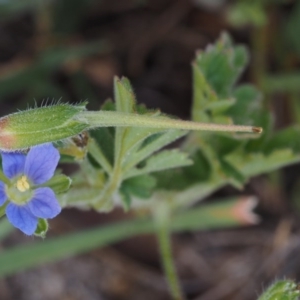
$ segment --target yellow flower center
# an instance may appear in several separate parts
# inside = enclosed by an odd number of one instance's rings
[[[17,188],[20,192],[24,192],[30,189],[30,184],[29,186],[28,180],[26,176],[22,176],[21,178],[17,180],[16,185]]]

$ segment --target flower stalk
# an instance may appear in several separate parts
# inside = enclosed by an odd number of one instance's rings
[[[157,236],[162,264],[164,269],[165,275],[167,279],[171,295],[174,300],[184,300],[183,292],[182,292],[174,261],[172,253],[172,249],[170,223],[170,211],[168,206],[166,202],[161,202],[156,208],[154,212],[154,216],[156,221],[157,230]]]
[[[5,151],[13,151],[25,149],[36,145],[58,141],[75,136],[87,130],[102,127],[137,127],[165,129],[199,130],[206,131],[241,132],[261,133],[263,128],[250,126],[229,125],[201,123],[168,118],[169,117],[144,115],[115,111],[85,111],[85,103],[80,105],[60,104],[51,106],[31,109],[19,112],[0,118],[0,150]]]
[[[100,111],[96,112],[90,111],[82,111],[76,116],[76,120],[87,124],[91,127],[127,127],[131,126],[136,127],[143,127],[165,129],[175,129],[190,130],[211,131],[234,132],[262,133],[262,128],[258,127],[237,125],[227,125],[207,123],[201,123],[197,122],[180,120],[176,119],[172,119],[165,117],[153,117],[145,115],[133,114],[121,112],[109,111]]]

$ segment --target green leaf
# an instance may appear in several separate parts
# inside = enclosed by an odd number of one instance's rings
[[[185,153],[181,152],[177,150],[165,150],[161,152],[152,156],[147,160],[146,159],[146,164],[144,167],[140,168],[136,168],[131,170],[126,174],[125,173],[125,178],[135,177],[136,176],[153,172],[155,172],[168,169],[173,168],[181,167],[190,165],[192,162]]]
[[[263,153],[257,153],[243,154],[235,152],[231,153],[230,156],[226,156],[226,160],[236,167],[239,171],[241,173],[247,178],[270,172],[291,164],[296,163],[300,161],[300,154],[296,155],[289,149],[283,149],[281,150],[277,150],[268,155],[264,155]]]
[[[184,146],[185,150],[192,153],[191,157],[197,161],[195,165],[186,169],[179,175],[174,176],[174,181],[178,182],[181,177],[187,190],[190,190],[184,179],[183,172],[188,177],[191,185],[196,183],[197,176],[199,181],[218,180],[224,184],[230,183],[240,188],[253,176],[275,170],[279,168],[299,161],[300,145],[298,141],[299,129],[288,129],[276,134],[272,134],[273,120],[271,114],[262,107],[261,94],[252,85],[242,85],[236,88],[236,83],[248,60],[247,50],[241,46],[234,46],[226,33],[215,44],[210,46],[203,52],[199,53],[193,66],[193,72],[194,84],[193,88],[194,94],[192,115],[194,120],[210,122],[230,123],[264,127],[264,132],[260,135],[224,134],[190,133]],[[199,170],[202,164],[210,176],[205,178]],[[162,178],[159,183],[167,183]],[[205,168],[204,160],[209,164]],[[196,165],[198,158],[200,165]]]
[[[242,85],[234,90],[233,95],[236,100],[235,105],[230,107],[226,114],[232,118],[235,124],[255,125],[255,116],[261,111],[262,107],[262,95],[254,86],[250,85]]]
[[[300,295],[300,292],[296,283],[290,280],[281,280],[274,283],[260,296],[258,300],[298,300]]]
[[[132,197],[138,198],[139,200],[146,199],[150,197],[156,185],[156,180],[153,176],[147,175],[142,175],[136,177],[130,178],[122,182],[122,184],[119,190],[120,194],[122,198],[125,211],[129,211],[132,201]]]
[[[205,110],[210,111],[215,115],[226,112],[227,110],[233,106],[236,102],[237,101],[233,98],[229,99],[228,99],[217,101],[212,102],[207,104],[205,108]]]
[[[154,134],[145,139],[143,143],[130,159],[126,159],[126,163],[124,165],[124,169],[125,171],[133,167],[145,159],[149,157],[155,152],[159,150],[165,146],[186,135],[187,133],[186,131],[174,130],[170,130],[168,131],[163,133],[159,133],[156,135]]]
[[[232,88],[241,72],[244,68],[248,60],[248,54],[245,47],[239,46],[233,46],[232,42],[228,34],[223,33],[221,37],[214,46],[209,46],[205,52],[199,54],[196,59],[196,66],[202,72],[208,83],[214,92],[221,98],[227,98],[230,96]]]
[[[231,24],[238,28],[245,26],[253,25],[251,26],[261,27],[267,23],[268,17],[264,8],[263,1],[250,1],[252,2],[244,1],[238,1],[231,6],[228,11],[227,16],[228,19]]]
[[[133,177],[123,181],[122,185],[120,189],[120,192],[125,192],[139,198],[148,198],[150,197],[153,190],[156,185],[156,180],[153,176],[149,175],[140,175],[142,176]]]
[[[114,91],[116,107],[116,111],[120,111],[129,113],[133,113],[134,112],[135,102],[136,104],[135,96],[133,92],[133,90],[128,80],[129,79],[124,78],[124,77],[120,79],[116,77],[115,76],[114,83]]]
[[[193,99],[192,116],[192,120],[200,122],[207,122],[210,120],[208,115],[206,110],[205,112],[205,108],[213,103],[217,102],[217,98],[216,95],[209,85],[202,71],[199,67],[195,61],[192,66],[193,70]]]
[[[125,161],[125,159],[130,159],[134,152],[135,147],[138,147],[145,139],[151,135],[163,130],[155,128],[143,128],[127,127],[123,128],[117,127],[115,137],[115,149],[114,156],[116,164],[122,165]],[[120,112],[131,113],[135,112],[135,97],[132,88],[127,78],[122,78],[121,80],[116,77],[114,83],[114,89],[116,106],[116,110]],[[131,148],[133,151],[131,152]]]

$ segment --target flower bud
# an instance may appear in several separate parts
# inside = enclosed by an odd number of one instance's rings
[[[75,116],[85,109],[86,102],[80,105],[60,104],[52,106],[31,109],[11,114],[4,117],[0,118],[0,150],[5,151],[11,151],[20,150],[40,144],[57,141],[74,136],[80,133],[84,130],[88,128],[88,125],[81,121],[76,120]]]
[[[46,219],[41,218],[38,220],[38,224],[36,229],[34,233],[34,235],[38,237],[45,238],[48,231],[49,227],[48,223]]]

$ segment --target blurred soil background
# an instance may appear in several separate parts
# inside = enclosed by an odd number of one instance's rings
[[[229,31],[235,42],[248,45],[251,56],[250,65],[242,77],[242,81],[257,84],[263,93],[266,107],[273,111],[277,129],[300,121],[300,38],[300,1],[267,0],[251,1],[199,0],[56,0],[32,1],[0,0],[0,94],[1,116],[35,105],[49,104],[58,100],[75,103],[85,100],[89,101],[88,109],[99,109],[104,100],[113,96],[113,75],[126,76],[131,80],[139,103],[145,103],[148,108],[159,108],[165,113],[188,119],[191,105],[191,63],[198,49],[203,49],[218,38],[223,31]],[[260,200],[257,210],[262,222],[254,227],[176,234],[173,239],[175,259],[183,289],[189,300],[255,300],[265,287],[277,278],[288,278],[300,280],[300,220],[299,216],[300,200],[300,166],[293,166],[272,174],[253,179],[242,192],[230,187],[221,190],[213,197],[231,195],[256,195]],[[128,240],[113,246],[19,273],[0,280],[0,300],[78,300],[85,299],[130,300],[170,299],[166,282],[162,273],[155,238],[151,235]],[[131,217],[118,210],[107,215],[68,209],[52,222],[49,237]],[[27,238],[17,230],[2,242],[1,248],[33,242],[33,238]]]

